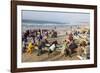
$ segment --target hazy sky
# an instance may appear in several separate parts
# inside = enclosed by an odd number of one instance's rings
[[[68,12],[52,12],[48,11],[50,12],[44,11],[46,12],[42,11],[24,11],[26,10],[22,11],[22,20],[25,21],[35,21],[40,22],[38,21],[42,22],[40,21],[45,22],[49,22],[54,23],[52,22],[59,23],[63,23],[68,24],[66,23],[73,24],[86,23],[90,23],[90,14],[86,13],[82,13]]]

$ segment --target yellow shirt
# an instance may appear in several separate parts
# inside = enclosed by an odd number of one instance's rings
[[[35,46],[34,45],[33,46],[31,41],[28,45],[28,49],[31,49]]]

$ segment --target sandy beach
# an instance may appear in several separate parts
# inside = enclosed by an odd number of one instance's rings
[[[72,54],[72,57],[66,56],[61,54],[61,50],[60,52],[59,49],[58,49],[52,53],[53,54],[48,55],[48,50],[47,49],[49,48],[46,48],[43,53],[42,55],[38,56],[37,55],[37,49],[34,49],[32,53],[33,54],[23,53],[22,54],[22,62],[35,62],[48,61],[57,61],[70,60],[80,60],[79,55],[77,55],[81,53],[79,52],[77,48],[77,52],[79,53],[76,53]],[[50,42],[56,39],[60,45],[63,45],[62,41],[63,42],[67,37],[66,32],[71,32],[73,28],[75,30],[78,28],[75,26],[71,27],[67,26],[69,27],[59,27],[57,28],[56,26],[56,29],[47,27],[46,27],[47,30],[49,28],[49,30],[54,29],[56,32],[57,30],[58,36],[57,38],[48,38],[48,39]],[[28,29],[33,29],[34,29],[34,27],[32,28],[32,27],[25,29],[27,28],[23,27],[22,31],[24,31]],[[86,26],[83,27],[90,27],[88,25]],[[81,29],[83,26],[80,26],[80,30]],[[35,28],[36,30],[37,29],[36,26]],[[41,29],[45,29],[45,28],[41,28]],[[39,27],[37,28],[39,29]]]

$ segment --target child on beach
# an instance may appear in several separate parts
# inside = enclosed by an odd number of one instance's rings
[[[64,39],[62,47],[61,54],[65,54],[65,49],[69,48],[68,47],[66,39],[65,41]]]
[[[33,50],[35,47],[35,45],[31,42],[30,41],[27,47],[27,53],[32,54]]]

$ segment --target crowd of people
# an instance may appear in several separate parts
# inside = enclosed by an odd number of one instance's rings
[[[30,54],[32,53],[34,48],[38,48],[38,55],[42,54],[42,49],[47,46],[45,45],[48,44],[53,43],[51,44],[55,43],[55,41],[51,42],[50,43],[47,39],[51,37],[52,38],[57,38],[57,32],[53,30],[49,31],[50,30],[43,30],[37,29],[39,30],[26,30],[26,31],[22,33],[22,40],[23,50],[22,48],[23,52],[31,53]]]
[[[46,47],[48,51],[48,55],[55,51],[55,50],[60,49],[61,54],[65,55],[66,56],[72,57],[73,52],[74,53],[77,53],[78,55],[83,56],[87,58],[88,58],[90,57],[86,55],[89,55],[89,51],[87,54],[87,49],[86,49],[89,44],[89,40],[86,39],[86,37],[84,41],[83,38],[79,35],[83,34],[85,35],[90,33],[88,32],[89,33],[85,32],[73,31],[67,34],[66,33],[66,38],[67,39],[63,40],[62,44],[57,41],[59,40],[54,39],[56,40],[51,41],[47,38],[56,38],[58,37],[58,33],[54,30],[43,30],[37,29],[39,30],[26,30],[26,31],[22,33],[22,43],[23,47],[22,48],[23,53],[27,53],[32,54],[35,48],[36,51],[37,49],[37,56],[41,56],[42,55],[45,48]],[[78,39],[75,38],[78,37]],[[78,40],[78,44],[77,42]],[[87,42],[88,40],[88,44]]]

